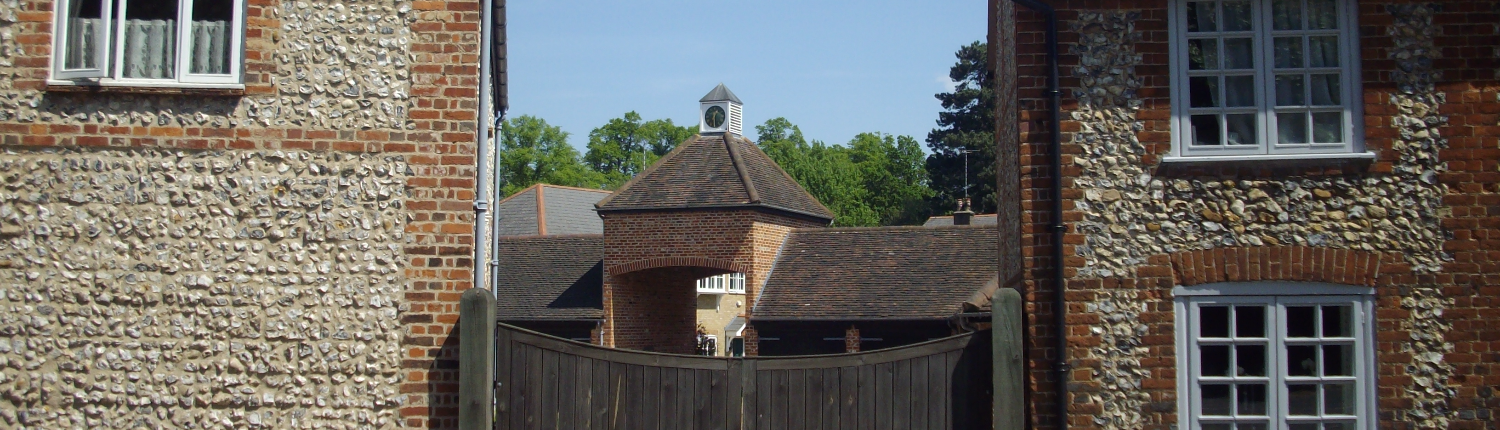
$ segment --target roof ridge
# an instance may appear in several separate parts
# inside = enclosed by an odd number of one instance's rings
[[[533,186],[546,187],[571,190],[602,193],[608,194],[613,192],[607,190],[595,189],[579,187],[561,185],[545,183],[538,183]]]
[[[593,238],[602,238],[603,234],[587,233],[571,233],[573,234],[531,235],[503,236],[496,239],[500,241],[541,240],[576,239]]]
[[[517,191],[514,193],[501,199],[494,204],[497,205],[504,203],[518,196],[527,191],[538,187],[542,185],[541,183],[537,183]]]
[[[750,176],[748,169],[743,163],[733,138],[726,133],[724,140],[724,144],[730,158],[732,167],[735,169],[744,187],[750,204],[756,204],[762,202],[759,195]]]
[[[829,215],[829,225],[836,217],[835,213],[809,192],[800,183],[781,167],[779,163],[772,159],[760,149],[758,145],[746,138],[744,140],[757,152],[771,162],[770,163],[784,178],[792,183],[797,185],[800,190],[809,197],[815,204]]]
[[[820,227],[792,229],[791,233],[822,232],[865,232],[888,231],[930,231],[953,230],[976,229],[992,229],[998,227],[995,225],[954,225],[932,226],[910,225],[899,225],[897,226],[850,227],[834,227],[824,228]]]
[[[618,196],[641,180],[657,170],[661,166],[665,165],[667,160],[677,156],[687,148],[689,144],[696,141],[703,136],[700,134],[694,134],[678,144],[676,148],[661,157],[654,163],[645,170],[637,174],[619,187],[614,190],[611,194],[594,205],[596,209],[602,208],[612,202]]]

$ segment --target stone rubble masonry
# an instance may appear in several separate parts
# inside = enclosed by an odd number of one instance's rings
[[[1059,330],[1051,325],[1050,249],[1063,246],[1068,308],[1069,424],[1075,428],[1164,429],[1179,425],[1172,287],[1205,283],[1286,280],[1370,286],[1376,290],[1378,420],[1394,428],[1482,428],[1500,418],[1500,326],[1500,299],[1500,212],[1500,85],[1495,82],[1500,56],[1500,1],[1358,2],[1364,143],[1377,156],[1374,162],[1203,163],[1184,165],[1161,163],[1171,146],[1167,7],[1155,1],[1086,2],[1058,1],[1063,99],[1063,171],[1054,173],[1047,164],[1044,22],[1022,8],[1018,15],[1023,176],[1025,254],[1031,270],[1025,287],[1030,331],[1034,427],[1055,427],[1052,340]],[[1046,226],[1048,200],[1061,197],[1069,230],[1061,244],[1053,244]],[[1065,189],[1054,197],[1047,178],[1062,174]]]
[[[382,0],[324,1],[246,0],[244,94],[234,91],[167,90],[94,92],[49,86],[54,1],[0,0],[0,163],[9,163],[0,186],[0,255],[0,328],[8,345],[0,345],[0,427],[65,428],[81,427],[326,428],[453,428],[457,422],[457,343],[452,331],[460,293],[471,286],[479,2]]]
[[[694,281],[700,277],[732,272],[746,273],[746,288],[744,313],[748,316],[783,241],[794,227],[824,227],[821,223],[750,209],[699,210],[603,213],[605,245],[605,278],[603,291],[605,319],[604,344],[624,348],[691,353],[695,326]]]

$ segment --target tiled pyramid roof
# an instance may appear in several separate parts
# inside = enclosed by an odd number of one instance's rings
[[[815,199],[752,142],[744,138],[730,135],[695,135],[596,205],[598,212],[711,208],[758,207],[826,220],[833,220],[832,212]]]
[[[794,230],[784,244],[751,314],[751,320],[941,319],[959,312],[964,302],[996,276],[998,240],[996,226],[948,226],[944,227],[902,227],[803,229]]]

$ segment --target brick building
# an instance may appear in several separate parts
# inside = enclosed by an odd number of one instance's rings
[[[0,428],[299,428],[303,427],[446,428],[456,425],[457,347],[451,334],[460,292],[472,286],[474,216],[481,21],[481,1],[354,0],[345,2],[17,0],[0,3],[0,174],[7,178],[0,194],[0,334],[0,363],[5,363]]]
[[[1018,106],[1020,226],[1008,225],[1001,210],[1001,239],[1019,229],[1019,251],[1025,280],[1005,285],[1022,289],[1028,313],[1029,421],[1034,428],[1143,429],[1316,428],[1494,428],[1500,413],[1499,253],[1500,153],[1500,3],[1489,1],[1388,2],[1331,0],[1054,2],[1055,16],[1027,8],[1028,3],[990,2],[993,12],[1015,7],[1015,20],[993,20],[990,32],[998,82],[1017,75],[1017,103],[1002,89],[998,106]],[[1057,36],[1058,118],[1051,111],[1048,25],[1053,16]],[[1016,27],[1013,46],[997,29]],[[1016,48],[1015,61],[1007,61],[1006,45]]]

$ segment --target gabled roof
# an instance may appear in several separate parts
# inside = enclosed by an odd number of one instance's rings
[[[700,100],[700,102],[723,101],[731,101],[735,103],[743,104],[740,99],[722,83],[720,83]]]
[[[497,319],[503,321],[526,320],[582,320],[602,318],[603,240],[601,235],[564,235],[500,238],[498,257],[502,263],[498,275],[500,285],[497,289]]]
[[[948,226],[953,226],[953,215],[945,216],[932,216],[922,225],[925,227]],[[971,225],[996,225],[997,221],[997,214],[975,214],[971,219]]]
[[[600,211],[676,210],[702,208],[763,208],[825,220],[833,220],[833,213],[815,199],[752,142],[741,137],[726,135],[694,135],[595,206]]]
[[[992,226],[950,226],[946,227],[903,227],[804,229],[794,230],[784,244],[751,314],[751,322],[758,320],[942,319],[960,312],[963,303],[997,275],[997,229]]]
[[[602,222],[594,210],[594,204],[609,195],[609,191],[569,187],[547,184],[535,184],[498,202],[495,210],[501,221],[496,236],[560,235],[575,234],[603,234]]]

